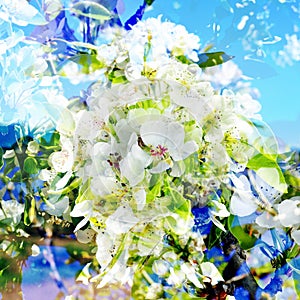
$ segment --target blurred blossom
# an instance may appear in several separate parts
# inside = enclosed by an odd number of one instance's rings
[[[278,206],[278,218],[282,225],[286,227],[296,226],[300,224],[300,197],[296,196],[289,199],[287,199],[281,202]]]
[[[300,245],[300,230],[293,230],[291,234],[291,236],[298,245]]]
[[[47,23],[44,16],[32,5],[26,0],[0,0],[0,18],[6,21],[11,21],[16,24],[21,26],[25,26],[29,24],[39,25]]]
[[[276,300],[297,300],[299,295],[298,296],[294,288],[292,287],[286,286],[288,287],[283,287],[282,291],[279,291],[276,295]]]
[[[0,93],[0,113],[1,139],[5,147],[14,143],[18,139],[23,136],[29,135],[33,137],[53,128],[56,121],[63,112],[62,108],[67,105],[67,101],[61,94],[57,78],[48,76],[41,78],[48,70],[48,62],[44,57],[44,50],[37,44],[24,44],[18,43],[7,49],[5,57],[0,62],[0,69],[2,80],[0,83],[1,88]],[[20,36],[20,42],[22,35],[17,31]],[[4,138],[7,133],[8,135]]]
[[[16,200],[8,200],[6,201],[1,201],[0,218],[0,220],[7,219],[11,219],[13,223],[15,225],[19,223],[21,219],[21,216],[24,210],[24,204],[20,203]]]

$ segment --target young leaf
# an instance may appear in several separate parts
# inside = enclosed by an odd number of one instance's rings
[[[222,52],[204,53],[198,54],[199,61],[196,63],[200,66],[198,67],[205,68],[210,67],[224,63],[234,58],[234,56],[227,55],[226,53],[221,51]]]
[[[76,55],[68,59],[82,66],[82,71],[84,74],[88,74],[98,69],[100,69],[104,66],[103,65],[100,61],[98,61],[95,54],[88,54],[86,53],[82,54]]]
[[[145,1],[148,6],[152,5],[153,4],[155,0],[147,0]]]
[[[228,226],[230,231],[235,237],[239,242],[240,246],[245,250],[253,248],[257,240],[258,239],[253,236],[252,236],[247,232],[244,229],[240,224],[237,216],[232,215],[227,219],[228,223]]]
[[[27,157],[24,162],[24,171],[28,173],[29,174],[37,174],[39,171],[38,164],[35,158],[31,157]]]
[[[26,199],[24,213],[24,224],[28,226],[31,224],[32,224],[36,217],[35,206],[35,199],[33,196],[31,196],[26,197]]]
[[[284,176],[276,160],[276,156],[272,155],[263,154],[259,153],[250,159],[247,164],[247,167],[253,170],[267,183],[275,188],[279,191],[283,193],[287,192],[287,184],[286,184]]]
[[[227,55],[225,52],[215,52],[211,53],[202,53],[198,54],[198,58],[199,58],[198,62],[196,62],[199,66],[201,68],[205,68],[215,66],[226,62],[234,58],[234,56]],[[195,63],[195,62],[189,59],[186,56],[182,55],[175,58],[185,64],[191,64]]]

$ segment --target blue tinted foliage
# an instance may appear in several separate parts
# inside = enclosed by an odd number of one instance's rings
[[[77,40],[74,34],[74,30],[69,26],[66,15],[65,11],[63,10],[56,16],[57,17],[48,23],[49,24],[44,25],[36,26],[30,36],[32,38],[33,38],[41,43],[45,43],[59,38],[64,40],[67,41],[75,41]]]
[[[4,149],[11,149],[17,142],[20,138],[21,137],[20,126],[19,124],[10,124],[8,125],[0,125],[0,147],[2,147]]]
[[[202,235],[209,234],[212,224],[211,218],[209,214],[209,210],[207,206],[203,207],[193,207],[192,209],[192,213],[194,216],[194,222],[193,231],[199,231]]]
[[[248,291],[244,288],[243,287],[239,287],[235,289],[234,293],[234,297],[237,299],[250,300],[250,295]]]
[[[138,21],[142,19],[143,16],[147,5],[146,1],[144,1],[142,5],[138,8],[134,15],[129,18],[126,22],[124,26],[124,27],[126,30],[130,30]]]

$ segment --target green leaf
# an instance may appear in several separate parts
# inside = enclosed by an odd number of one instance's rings
[[[230,231],[235,237],[239,242],[240,246],[245,250],[247,250],[253,248],[257,240],[255,237],[250,235],[240,224],[237,217],[233,215],[230,215],[227,220],[228,222],[228,226]]]
[[[234,58],[234,56],[227,55],[225,52],[219,51],[221,52],[203,53],[198,54],[198,58],[199,58],[198,62],[195,62],[189,59],[185,56],[183,55],[175,57],[180,61],[185,64],[191,64],[195,63],[199,65],[200,68],[205,68],[215,66],[226,62]]]
[[[171,198],[171,201],[169,205],[168,204],[168,208],[171,212],[175,212],[176,213],[185,220],[187,220],[190,216],[190,210],[191,212],[190,205],[190,201],[186,199],[176,190],[170,187],[164,192]]]
[[[98,3],[92,1],[84,0],[86,1],[81,1],[76,3],[72,6],[71,11],[72,11],[79,16],[88,17],[102,22],[108,20],[112,18],[112,15],[110,11],[104,6]]]
[[[155,0],[146,0],[146,4],[149,6],[153,4]]]
[[[264,154],[260,153],[250,159],[247,164],[247,167],[255,171],[257,174],[259,176],[267,183],[275,188],[279,191],[283,193],[287,192],[287,184],[286,184],[284,176],[277,162],[277,155]]]
[[[82,181],[82,179],[80,178],[75,178],[72,182],[62,189],[58,190],[50,190],[49,189],[48,194],[53,195],[65,195],[69,193],[73,190],[77,188],[78,188]]]
[[[43,149],[51,151],[59,151],[61,147],[60,146],[60,135],[57,131],[53,131],[55,132],[45,134],[47,135],[51,134],[51,136],[50,137],[44,136],[39,139],[39,144]]]
[[[234,58],[234,56],[227,55],[225,52],[219,51],[221,52],[206,53],[202,53],[198,55],[199,61],[196,63],[198,64],[200,68],[204,68],[211,67],[217,65],[222,64]]]
[[[13,157],[6,158],[4,159],[5,163],[5,167],[4,168],[3,173],[5,176],[11,172],[13,168],[17,166],[16,163],[17,161],[15,156],[11,156]]]
[[[80,187],[77,198],[76,199],[76,203],[79,203],[86,200],[93,199],[95,198],[94,194],[91,192],[90,183],[90,179],[89,179],[81,184],[82,183],[82,179],[79,180],[78,187],[80,184]],[[75,203],[74,204],[75,206]]]
[[[170,213],[170,215],[166,217],[166,224],[171,230],[177,234],[183,234],[187,230],[192,217],[191,214],[191,202],[187,199],[182,196],[178,191],[170,186],[168,182],[165,182],[166,187],[164,188],[165,198],[166,202],[161,200],[160,204],[162,211],[166,211],[166,208]],[[181,222],[178,222],[179,217],[181,220]]]
[[[294,284],[296,293],[298,294],[296,295],[300,295],[300,275],[296,272],[294,270],[293,274]]]
[[[0,294],[3,292],[7,292],[8,286],[12,287],[22,283],[22,270],[20,261],[15,258],[8,255],[4,252],[0,250]],[[2,295],[4,298],[3,294]]]
[[[185,64],[190,64],[195,63],[189,59],[184,55],[179,55],[181,56],[177,56],[176,59]]]
[[[3,164],[3,156],[4,152],[1,146],[0,148],[0,168],[2,168]]]
[[[11,179],[12,182],[21,182],[23,178],[22,177],[22,171],[20,170],[16,172]]]
[[[27,157],[24,162],[24,171],[28,173],[29,174],[37,174],[39,171],[38,164],[35,158],[31,157]]]
[[[82,72],[85,74],[90,74],[90,73],[95,71],[96,70],[103,68],[103,63],[98,60],[97,59],[97,55],[95,54],[83,53],[72,57],[68,59],[82,66]]]
[[[32,196],[28,196],[30,197],[26,197],[25,205],[24,216],[24,223],[27,227],[28,226],[33,223],[33,222],[36,218],[35,205],[35,198]]]
[[[296,189],[296,190],[300,190],[300,179],[299,177],[292,174],[292,173],[288,171],[284,173],[285,179],[287,184]]]
[[[131,291],[131,293],[133,297],[133,299],[145,299],[145,295],[147,292],[148,286],[155,282],[154,281],[150,275],[151,274],[153,274],[152,267],[155,258],[151,256],[148,256],[148,259],[143,261],[143,260],[140,261],[144,262],[139,265],[139,267],[138,272],[135,272],[133,278],[133,285]]]
[[[49,167],[48,159],[46,158],[42,158],[38,157],[36,158],[40,169],[44,169]]]
[[[117,69],[118,70],[115,70],[110,73],[109,72],[108,79],[113,83],[122,83],[127,82],[127,78],[126,77],[121,71]]]
[[[248,167],[254,170],[257,170],[262,167],[269,168],[276,168],[278,165],[276,161],[276,155],[265,155],[260,153],[256,155],[249,160],[247,166]]]
[[[150,181],[150,187],[148,193],[147,191],[146,199],[147,203],[152,202],[155,198],[160,196],[161,194],[161,190],[162,182],[161,182],[159,174],[153,174]]]

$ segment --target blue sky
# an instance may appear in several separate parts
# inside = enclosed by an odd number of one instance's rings
[[[200,37],[202,46],[209,43],[214,43],[214,50],[221,50],[235,56],[234,60],[245,74],[253,78],[252,85],[258,88],[261,94],[260,101],[262,105],[262,117],[271,127],[276,135],[291,146],[300,148],[300,47],[294,55],[296,59],[290,59],[290,64],[279,63],[283,56],[279,54],[287,43],[286,34],[291,35],[295,34],[300,41],[300,4],[298,0],[275,0],[271,1],[265,0],[242,0],[238,1],[224,0],[156,0],[153,5],[153,9],[146,13],[145,17],[162,15],[171,21],[185,25],[189,31],[195,33]],[[137,0],[123,0],[125,8],[121,16],[124,20],[132,14],[142,2]],[[245,23],[243,28],[242,19]]]

